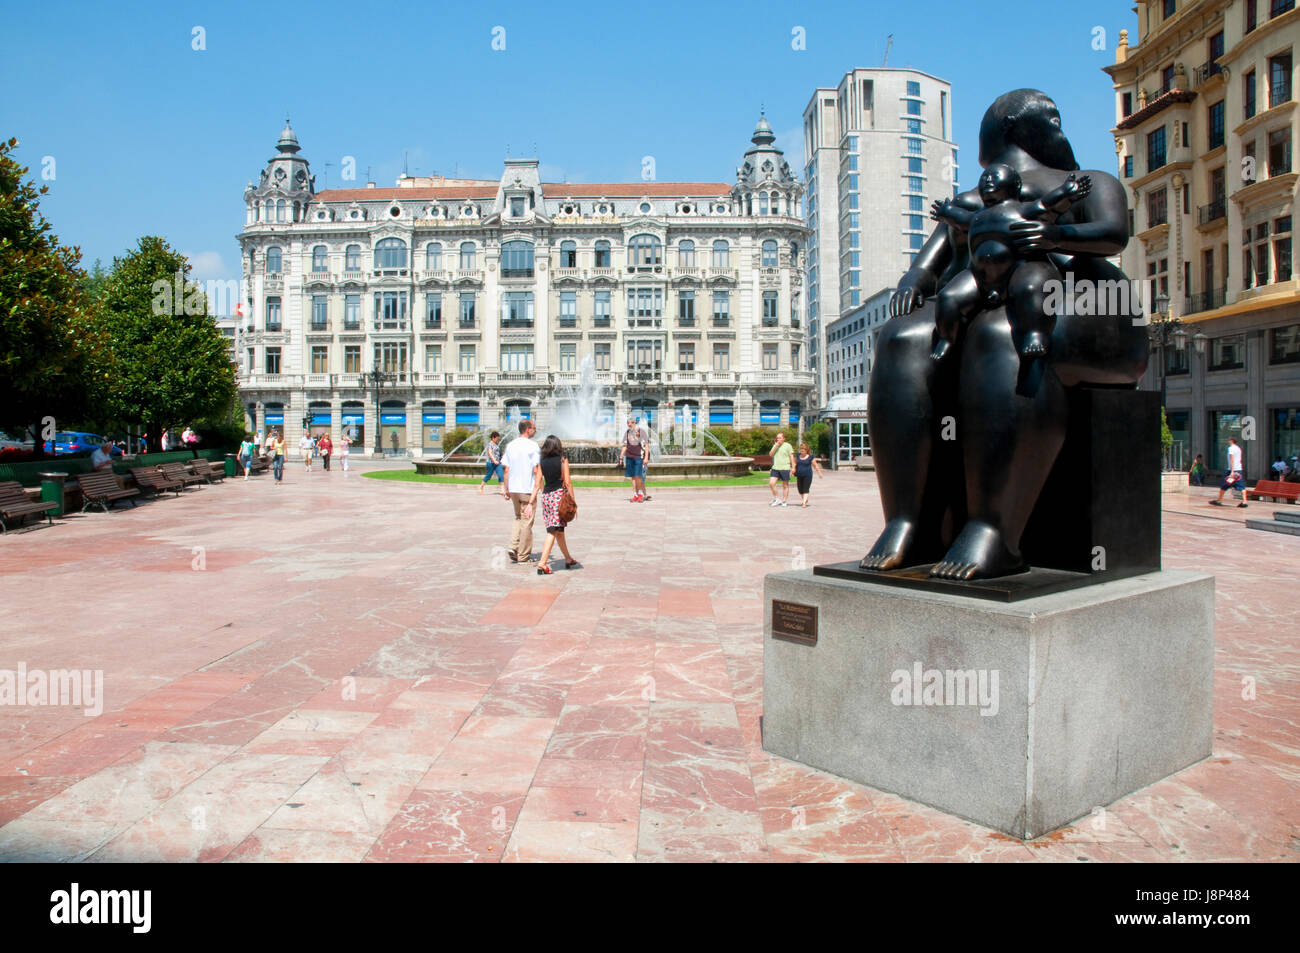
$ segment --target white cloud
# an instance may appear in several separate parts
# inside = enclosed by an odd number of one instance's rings
[[[228,279],[233,277],[221,255],[218,251],[203,251],[196,253],[183,253],[192,266],[191,279],[202,281],[213,279]]]

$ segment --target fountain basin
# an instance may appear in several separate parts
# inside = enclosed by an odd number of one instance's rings
[[[713,479],[745,476],[749,473],[752,457],[692,456],[666,455],[650,462],[648,474],[650,480]],[[483,462],[466,460],[422,460],[413,461],[416,471],[421,474],[482,478],[485,468]],[[623,467],[615,463],[576,463],[570,462],[570,473],[575,480],[607,480],[614,482],[626,480]]]

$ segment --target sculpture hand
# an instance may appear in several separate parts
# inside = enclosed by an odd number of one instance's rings
[[[889,313],[891,317],[903,316],[922,307],[925,301],[925,295],[916,284],[905,275],[889,302]]]
[[[1017,251],[1023,253],[1033,251],[1044,251],[1056,248],[1062,233],[1057,226],[1035,221],[1014,222],[1010,227],[1014,244]]]
[[[935,200],[932,204],[930,211],[930,218],[935,221],[944,221],[949,203],[947,199],[943,200]]]

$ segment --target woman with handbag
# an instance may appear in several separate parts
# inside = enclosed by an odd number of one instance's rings
[[[577,560],[573,558],[567,546],[565,527],[576,513],[568,461],[564,458],[562,444],[558,437],[550,434],[541,447],[540,466],[544,482],[541,495],[541,504],[547,535],[537,570],[538,574],[552,574],[549,559],[553,544],[557,542],[564,556],[566,569],[582,568]],[[568,518],[562,518],[562,509]]]

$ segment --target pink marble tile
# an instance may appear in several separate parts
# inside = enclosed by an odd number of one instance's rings
[[[476,792],[464,790],[417,790],[409,797],[371,849],[366,860],[384,862],[498,862],[502,857],[524,800],[523,795],[504,795],[494,792]]]

